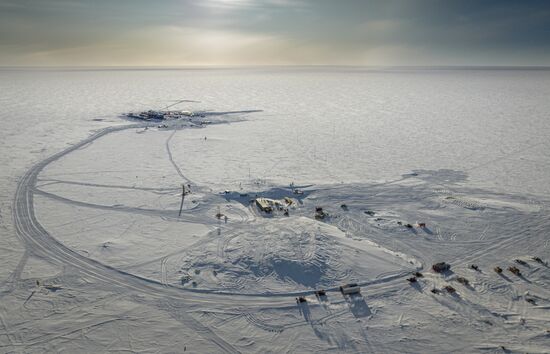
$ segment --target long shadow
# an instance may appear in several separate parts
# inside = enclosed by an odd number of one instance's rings
[[[427,227],[423,227],[422,230],[426,233],[430,235],[433,235],[433,231],[432,231],[428,228]]]
[[[450,269],[445,271],[440,272],[436,272],[436,274],[439,274],[445,278],[447,278],[454,275],[455,274],[453,270]]]
[[[203,111],[193,112],[197,115],[210,116],[217,116],[233,114],[243,114],[254,113],[263,112],[263,110],[242,110],[240,111]]]
[[[311,320],[311,312],[309,306],[307,302],[301,302],[303,303],[297,302],[297,305],[301,315],[303,316],[306,322],[310,322]]]
[[[419,292],[422,292],[422,288],[418,282],[418,281],[410,283],[410,284],[411,287]]]
[[[353,294],[346,297],[346,301],[354,317],[359,318],[365,317],[371,315],[371,311],[369,307],[361,294]]]

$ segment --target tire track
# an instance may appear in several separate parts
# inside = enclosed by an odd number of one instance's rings
[[[170,142],[173,137],[177,131],[175,128],[166,141],[165,146],[168,156],[170,162],[173,166],[180,177],[188,184],[194,184],[190,179],[185,176],[180,168],[176,163],[173,158],[173,155],[170,149]]]

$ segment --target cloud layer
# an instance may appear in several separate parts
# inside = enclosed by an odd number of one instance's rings
[[[354,0],[333,1],[325,0],[166,0],[162,2],[139,0],[95,1],[73,0],[0,0],[0,65],[75,65],[82,66],[105,65],[175,66],[186,65],[275,65],[298,64],[391,65],[550,65],[550,2],[539,0],[512,1],[504,0],[388,0],[384,1]]]

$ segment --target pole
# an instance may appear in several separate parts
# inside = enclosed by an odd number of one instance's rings
[[[184,201],[185,193],[185,186],[186,185],[182,184],[182,195],[181,195],[182,197],[179,211],[179,215],[177,216],[181,216]]]
[[[221,225],[220,226],[221,222],[221,215],[220,206],[218,206],[218,211],[217,215],[218,219],[218,227],[217,234],[220,235],[221,233],[221,227],[220,229]]]

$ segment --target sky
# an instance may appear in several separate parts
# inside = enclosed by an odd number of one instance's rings
[[[550,1],[542,0],[250,0],[0,0],[0,66],[203,66],[294,65],[445,66],[453,65],[496,66],[550,66]]]

